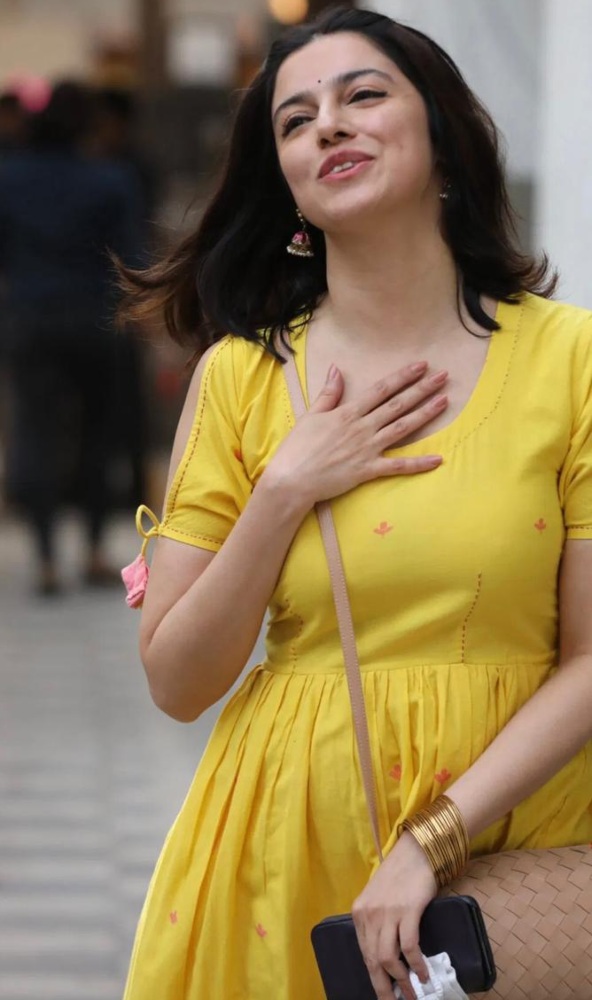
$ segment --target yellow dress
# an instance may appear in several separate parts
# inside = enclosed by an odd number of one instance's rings
[[[500,304],[484,368],[465,410],[445,428],[397,451],[403,454],[442,453],[444,466],[426,475],[379,480],[360,487],[332,503],[353,610],[374,759],[382,836],[387,851],[400,821],[428,803],[471,766],[505,724],[549,677],[557,658],[557,574],[564,539],[592,537],[592,313],[528,295],[518,304]],[[271,601],[265,661],[254,669],[224,709],[156,867],[139,924],[124,1000],[323,1000],[310,940],[310,928],[325,916],[348,911],[376,864],[359,769],[328,571],[315,514],[311,512],[296,535]],[[204,374],[192,432],[168,497],[160,535],[217,552],[247,503],[252,487],[294,422],[281,366],[254,344],[228,336],[214,349]],[[549,783],[472,843],[474,853],[512,848],[557,846],[592,841],[592,746],[588,745]],[[293,340],[304,385],[306,328]]]

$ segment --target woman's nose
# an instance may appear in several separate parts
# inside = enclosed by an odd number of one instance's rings
[[[316,119],[317,141],[322,148],[352,137],[353,131],[346,119],[343,109],[333,106],[320,107]]]

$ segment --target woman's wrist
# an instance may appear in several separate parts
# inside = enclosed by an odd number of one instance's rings
[[[256,492],[269,498],[276,513],[283,514],[287,520],[297,520],[301,522],[304,518],[314,507],[315,501],[304,483],[296,483],[286,475],[277,474],[270,464],[264,471],[256,487]]]
[[[455,803],[447,795],[441,795],[430,805],[402,823],[399,829],[411,834],[423,850],[432,868],[439,888],[443,888],[463,873],[469,860],[469,836],[462,814]]]

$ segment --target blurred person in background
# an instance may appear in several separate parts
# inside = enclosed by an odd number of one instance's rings
[[[154,166],[140,148],[137,137],[139,114],[137,99],[133,93],[123,88],[103,87],[95,90],[95,121],[93,130],[92,145],[98,155],[127,166],[135,176],[141,192],[141,212],[145,225],[149,226],[154,220],[159,202],[159,191],[158,174]]]
[[[9,427],[7,432],[6,487],[8,500],[21,508],[32,531],[37,561],[36,591],[47,596],[61,590],[56,549],[56,521],[76,482],[76,498],[84,515],[87,545],[81,574],[88,585],[107,585],[118,579],[104,556],[104,531],[110,510],[109,485],[109,434],[112,415],[111,401],[115,379],[115,337],[112,324],[115,296],[109,249],[132,261],[138,247],[136,190],[127,172],[117,166],[92,160],[84,151],[95,120],[92,94],[76,81],[64,81],[56,85],[45,109],[31,118],[30,147],[0,163],[0,280],[3,286],[4,338],[10,393]]]
[[[136,189],[135,203],[138,211],[138,224],[142,232],[141,245],[147,249],[156,245],[156,230],[154,222],[159,202],[158,173],[142,151],[137,138],[139,111],[136,96],[125,88],[103,87],[95,90],[95,114],[93,131],[88,149],[100,159],[117,165],[128,172],[130,181]],[[123,462],[127,494],[122,498],[126,504],[137,506],[147,494],[147,437],[149,425],[147,403],[147,345],[143,330],[139,327],[133,335],[118,338],[116,344],[117,357],[116,376],[113,397],[113,425],[116,430],[116,437],[113,442],[114,452]]]
[[[17,94],[10,91],[6,91],[0,94],[0,160],[7,154],[19,149],[26,143],[28,115]]]

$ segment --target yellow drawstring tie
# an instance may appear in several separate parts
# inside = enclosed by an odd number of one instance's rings
[[[151,538],[158,536],[161,525],[158,519],[151,509],[144,505],[140,505],[136,511],[135,522],[138,533],[143,539],[141,554],[145,558],[146,549]],[[152,525],[147,531],[142,522],[144,515],[148,518]]]

